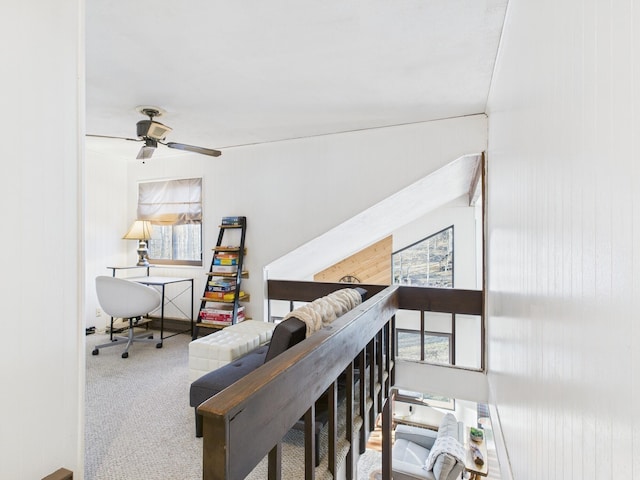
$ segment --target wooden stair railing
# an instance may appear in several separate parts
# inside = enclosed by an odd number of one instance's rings
[[[398,286],[386,288],[380,293],[336,320],[331,326],[315,333],[304,341],[263,365],[201,405],[198,410],[203,416],[203,479],[208,480],[226,480],[244,478],[268,454],[270,479],[279,479],[281,471],[281,440],[302,416],[306,418],[305,478],[313,479],[315,474],[314,449],[308,444],[313,442],[313,407],[317,399],[328,389],[330,413],[328,465],[332,474],[337,471],[336,458],[336,382],[345,372],[347,387],[346,409],[353,409],[354,397],[354,359],[358,358],[360,368],[368,361],[374,383],[363,398],[362,391],[365,375],[360,375],[360,399],[359,416],[367,413],[362,404],[386,394],[383,380],[389,376],[389,372],[383,372],[385,365],[379,361],[382,354],[365,356],[363,352],[377,338],[382,338],[380,332],[387,327],[397,308]],[[357,422],[352,419],[351,426],[347,428],[348,453],[347,478],[352,478],[355,471],[353,445],[354,434],[359,433],[359,449],[363,451],[363,433],[351,430]],[[382,403],[378,400],[373,407],[382,408]]]
[[[348,446],[345,471],[347,480],[354,478],[356,472],[354,448],[363,454],[370,431],[374,430],[377,415],[387,408],[387,415],[383,415],[383,429],[386,433],[386,457],[383,463],[383,479],[389,479],[391,471],[389,397],[395,382],[395,313],[399,310],[430,311],[451,313],[455,322],[455,314],[483,315],[483,291],[400,286],[358,285],[368,290],[369,300],[336,320],[330,328],[321,330],[269,362],[201,405],[198,410],[204,417],[203,454],[203,480],[225,480],[245,478],[264,457],[268,455],[268,479],[273,480],[281,479],[282,438],[302,416],[305,420],[305,479],[315,479],[314,424],[314,403],[323,393],[329,391],[329,469],[333,475],[339,467],[336,461],[338,440],[336,432],[337,409],[335,395],[338,377],[346,379],[346,438]],[[346,284],[268,280],[268,299],[308,302],[346,286]],[[359,402],[354,411],[354,398],[357,387]],[[482,337],[481,350],[484,359],[484,341]],[[360,368],[356,375],[355,364]]]

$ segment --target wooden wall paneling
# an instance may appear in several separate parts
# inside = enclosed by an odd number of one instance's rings
[[[325,282],[337,282],[343,277],[348,275],[356,277],[361,283],[382,284],[387,285],[391,283],[391,265],[392,243],[392,235],[381,240],[339,262],[318,273],[314,277],[314,281]]]

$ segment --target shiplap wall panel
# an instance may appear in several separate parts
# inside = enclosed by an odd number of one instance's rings
[[[640,11],[631,0],[604,2],[569,0],[564,2],[511,0],[489,101],[488,197],[488,364],[491,401],[496,403],[515,479],[640,478],[638,401],[640,332],[639,328],[640,222],[639,119],[640,111]]]
[[[314,277],[314,281],[337,282],[344,276],[349,275],[357,277],[360,283],[379,284],[389,285],[391,282],[391,265],[392,243],[392,235],[381,240],[318,273]]]

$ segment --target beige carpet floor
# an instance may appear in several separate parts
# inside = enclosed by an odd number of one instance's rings
[[[121,359],[122,346],[103,348],[96,357],[91,354],[94,345],[108,341],[108,336],[103,334],[87,335],[86,360],[86,399],[85,476],[86,480],[200,480],[202,476],[202,439],[195,439],[193,409],[189,407],[188,354],[189,335],[180,335],[165,340],[163,349],[157,349],[154,344],[135,344],[130,350],[129,358]],[[300,480],[303,470],[302,432],[292,430],[283,441],[283,477],[287,480]],[[358,463],[358,480],[369,480],[372,471],[380,466],[379,452],[367,450]],[[266,479],[266,459],[248,476],[250,480]]]

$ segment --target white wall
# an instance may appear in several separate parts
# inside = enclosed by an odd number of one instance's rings
[[[25,0],[3,4],[0,18],[0,33],[3,94],[0,98],[0,129],[4,137],[2,168],[3,186],[0,190],[4,218],[1,250],[3,255],[2,320],[3,345],[0,351],[0,479],[39,479],[63,466],[74,471],[74,478],[83,479],[84,369],[83,275],[81,269],[83,246],[81,231],[83,156],[80,140],[84,121],[82,32],[83,2],[76,0]]]
[[[128,207],[127,184],[127,164],[132,160],[121,157],[109,157],[100,152],[89,139],[86,148],[86,182],[85,209],[87,213],[85,227],[86,262],[85,289],[87,293],[84,318],[87,326],[94,326],[101,331],[111,320],[103,312],[100,317],[96,317],[96,312],[99,307],[95,293],[95,277],[99,275],[111,275],[113,271],[106,267],[115,266],[134,265],[137,259],[133,257],[137,245],[137,241],[123,240],[122,238],[135,218],[135,209],[131,212]],[[145,274],[142,269],[137,274]]]
[[[486,146],[486,119],[483,114],[464,118],[417,124],[227,149],[217,158],[193,154],[155,156],[144,164],[134,160],[127,161],[128,179],[126,192],[114,184],[112,196],[118,191],[127,197],[126,218],[113,234],[115,239],[121,236],[135,216],[138,181],[196,176],[203,176],[205,230],[204,235],[205,261],[202,269],[182,269],[175,275],[194,276],[196,301],[200,296],[211,259],[211,249],[215,244],[221,217],[227,215],[245,215],[248,219],[246,264],[251,276],[242,283],[252,297],[246,309],[253,318],[264,318],[262,269],[270,262],[464,154],[482,152]],[[113,251],[95,252],[100,257],[109,259]],[[130,262],[135,261],[135,249],[131,248]],[[96,311],[88,307],[89,315]]]
[[[640,422],[638,416],[640,372],[638,313],[640,298],[640,151],[639,146],[640,12],[635,1],[598,2],[577,0],[532,2],[511,0],[489,104],[488,206],[489,374],[492,402],[496,402],[515,478],[576,479],[640,478]]]

